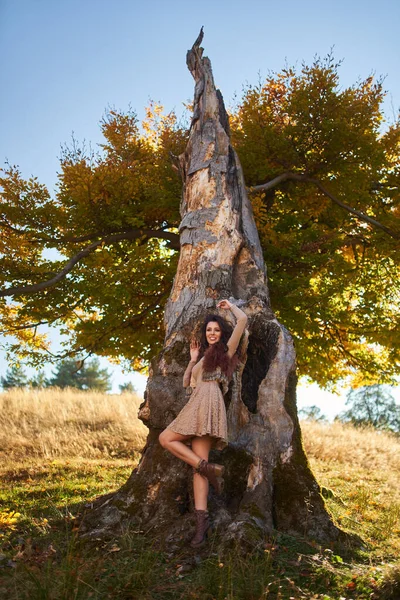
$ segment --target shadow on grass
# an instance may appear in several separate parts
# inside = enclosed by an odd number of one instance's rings
[[[336,544],[324,547],[312,541],[277,532],[245,554],[237,546],[225,551],[220,551],[216,530],[205,548],[195,551],[186,546],[160,552],[158,540],[129,527],[112,539],[97,539],[83,542],[79,537],[77,522],[85,504],[96,496],[116,488],[125,481],[132,465],[121,467],[117,474],[110,465],[109,477],[97,466],[86,467],[86,488],[80,489],[82,470],[66,465],[57,465],[47,470],[47,487],[42,488],[44,477],[33,478],[31,469],[16,473],[12,479],[7,472],[2,480],[12,485],[2,495],[10,521],[4,518],[3,545],[0,556],[0,596],[10,600],[69,600],[113,598],[119,600],[155,599],[178,600],[196,599],[207,600],[260,600],[266,598],[279,600],[320,598],[324,600],[346,598],[393,600],[400,595],[400,568],[386,568],[371,564],[367,549]],[[20,511],[20,517],[13,522],[13,511]],[[104,484],[97,481],[101,472]]]

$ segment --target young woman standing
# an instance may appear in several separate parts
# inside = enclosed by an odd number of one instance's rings
[[[190,347],[190,361],[184,374],[183,383],[185,388],[191,388],[191,398],[178,415],[161,434],[159,440],[162,446],[174,455],[193,467],[194,473],[193,481],[196,518],[197,522],[196,533],[190,545],[197,547],[203,544],[210,525],[207,507],[208,487],[210,482],[219,494],[222,490],[224,466],[207,462],[211,446],[221,449],[227,444],[227,424],[225,404],[223,396],[227,391],[230,379],[238,363],[237,349],[247,323],[247,317],[245,313],[227,300],[221,300],[216,307],[221,309],[231,310],[237,321],[233,333],[227,321],[218,315],[207,315],[202,328],[201,342],[192,340]],[[191,449],[186,443],[191,439]]]

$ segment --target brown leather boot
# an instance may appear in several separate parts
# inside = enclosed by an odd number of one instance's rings
[[[196,520],[196,530],[195,535],[190,543],[191,547],[196,548],[203,546],[206,540],[207,535],[210,525],[209,519],[209,515],[208,511],[202,510],[195,510]]]
[[[222,493],[224,483],[223,479],[223,475],[225,468],[221,465],[213,463],[209,463],[204,459],[200,461],[200,462],[197,468],[193,470],[206,478],[207,478],[218,494]]]

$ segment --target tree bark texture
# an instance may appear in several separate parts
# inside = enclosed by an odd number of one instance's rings
[[[209,58],[203,57],[202,32],[187,55],[187,65],[195,80],[194,111],[187,148],[178,160],[183,182],[180,233],[181,250],[177,271],[165,313],[165,348],[152,362],[145,398],[139,416],[149,428],[149,435],[139,466],[120,490],[109,497],[100,499],[84,519],[82,527],[87,536],[96,536],[106,531],[115,532],[122,524],[134,523],[144,531],[150,531],[170,545],[184,543],[193,535],[192,469],[160,447],[157,437],[187,402],[181,380],[189,358],[189,340],[209,311],[215,312],[216,301],[227,297],[248,314],[247,361],[235,374],[226,399],[228,423],[229,445],[221,452],[210,457],[226,466],[224,494],[218,498],[210,490],[209,509],[222,543],[236,541],[256,544],[275,529],[324,541],[336,540],[341,533],[327,513],[319,487],[310,469],[303,449],[296,405],[296,357],[292,339],[289,333],[277,320],[270,306],[264,260],[238,157],[230,143],[229,124],[221,93],[215,87]],[[230,311],[220,311],[225,318]]]

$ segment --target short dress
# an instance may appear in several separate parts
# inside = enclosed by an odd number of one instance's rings
[[[224,448],[228,442],[227,419],[223,393],[226,393],[228,381],[226,377],[219,368],[213,373],[204,373],[203,368],[204,357],[191,369],[190,363],[184,375],[184,387],[188,387],[189,381],[192,392],[189,400],[177,416],[166,428],[178,433],[198,437],[208,435],[214,438],[213,446],[219,450]],[[237,319],[237,323],[227,344],[230,357],[235,353],[247,323],[247,315],[233,304],[231,309]]]

